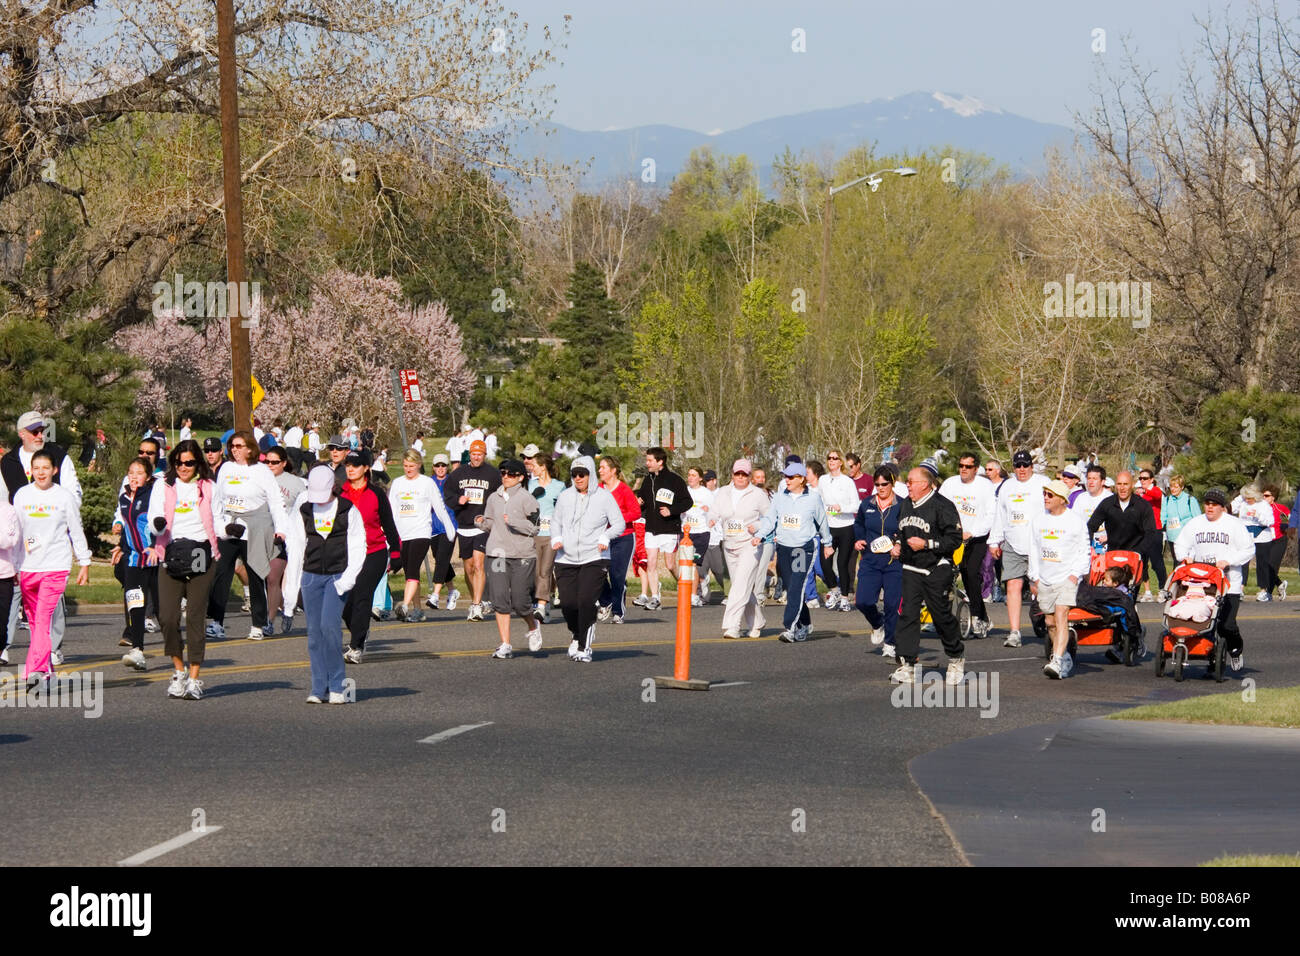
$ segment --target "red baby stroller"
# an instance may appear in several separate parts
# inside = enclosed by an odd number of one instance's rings
[[[1212,670],[1216,681],[1222,683],[1226,652],[1226,639],[1217,634],[1217,621],[1222,609],[1226,584],[1223,572],[1214,565],[1197,563],[1180,565],[1169,578],[1167,586],[1171,596],[1170,603],[1186,594],[1190,586],[1199,584],[1213,600],[1212,612],[1208,621],[1193,621],[1169,616],[1167,604],[1163,624],[1163,629],[1155,663],[1155,677],[1163,676],[1166,660],[1171,658],[1175,681],[1183,681],[1185,664],[1191,659],[1204,660]]]

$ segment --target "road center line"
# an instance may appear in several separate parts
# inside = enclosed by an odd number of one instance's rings
[[[732,681],[734,682],[711,683],[709,688],[715,688],[747,685],[751,683],[747,681]]]
[[[479,723],[460,725],[443,731],[417,741],[418,743],[429,744],[434,744],[466,732],[486,726],[490,725],[494,722],[488,721]]]
[[[171,839],[147,849],[118,862],[118,866],[135,866],[140,865],[213,833],[220,831],[222,826],[206,826],[198,830],[190,830]]]

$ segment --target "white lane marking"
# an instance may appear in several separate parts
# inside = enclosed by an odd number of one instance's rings
[[[203,837],[222,830],[222,826],[206,826],[201,829],[188,831],[169,840],[147,849],[118,862],[118,866],[137,866],[195,841]]]
[[[972,665],[977,664],[1001,662],[1009,662],[1029,660],[1046,660],[1040,655],[1025,657],[1017,657],[998,659],[982,659],[982,660],[968,659]]]
[[[494,722],[489,721],[480,723],[460,725],[419,740],[418,743],[429,744],[434,744],[463,733],[486,726],[490,725]]]
[[[711,688],[725,687],[747,685],[751,683],[747,681],[736,681],[734,682],[730,682],[714,683],[710,684]]]

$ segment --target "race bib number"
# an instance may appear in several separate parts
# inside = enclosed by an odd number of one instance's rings
[[[399,514],[415,516],[417,509],[416,501],[409,495],[402,495],[399,499]]]
[[[25,539],[25,549],[27,553],[31,553],[37,546],[37,537],[29,537]]]
[[[724,531],[727,536],[739,536],[745,534],[746,530],[742,523],[738,520],[733,519],[725,522],[724,527]]]
[[[323,536],[328,536],[331,532],[334,526],[334,518],[326,516],[315,516],[314,523],[317,533]]]
[[[890,537],[882,535],[873,540],[870,544],[870,548],[873,553],[881,554],[888,552],[892,549],[893,543]]]
[[[465,488],[465,494],[468,504],[476,506],[482,505],[484,501],[484,489],[475,487]]]
[[[976,513],[976,509],[973,500],[968,499],[958,499],[959,512],[962,516],[971,517],[975,517]]]
[[[1027,512],[1012,509],[1010,512],[1010,524],[1013,526],[1022,526],[1026,524],[1027,518]]]
[[[127,609],[130,610],[143,607],[145,602],[144,593],[142,589],[131,589],[126,591],[125,596]]]
[[[842,511],[838,504],[827,504],[826,511],[827,515],[833,517],[838,517]]]
[[[549,517],[540,518],[538,536],[543,536],[550,537],[550,532],[551,518]]]
[[[1167,523],[1168,530],[1177,530],[1181,525],[1181,520],[1176,517],[1169,519]]]
[[[703,528],[704,524],[703,519],[698,516],[684,517],[683,524],[689,532],[698,532]]]
[[[248,510],[245,498],[241,495],[231,495],[227,494],[225,501],[226,512],[240,514],[244,513]]]
[[[1040,557],[1043,562],[1059,563],[1061,560],[1060,552],[1054,547],[1040,547]]]
[[[802,522],[802,515],[794,514],[782,515],[781,522],[782,529],[790,531],[796,531],[800,530]]]
[[[674,500],[674,493],[669,489],[659,489],[656,493],[655,501],[659,504],[665,506],[671,506]]]

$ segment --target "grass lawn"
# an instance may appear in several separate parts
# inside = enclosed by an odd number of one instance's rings
[[[1199,865],[1203,867],[1300,867],[1300,855],[1292,855],[1273,854],[1265,855],[1223,856]]]
[[[1298,729],[1300,725],[1300,687],[1277,689],[1254,689],[1255,699],[1250,702],[1242,700],[1242,692],[1208,695],[1180,701],[1144,706],[1108,715],[1110,719],[1154,720],[1225,725],[1246,725]]]

